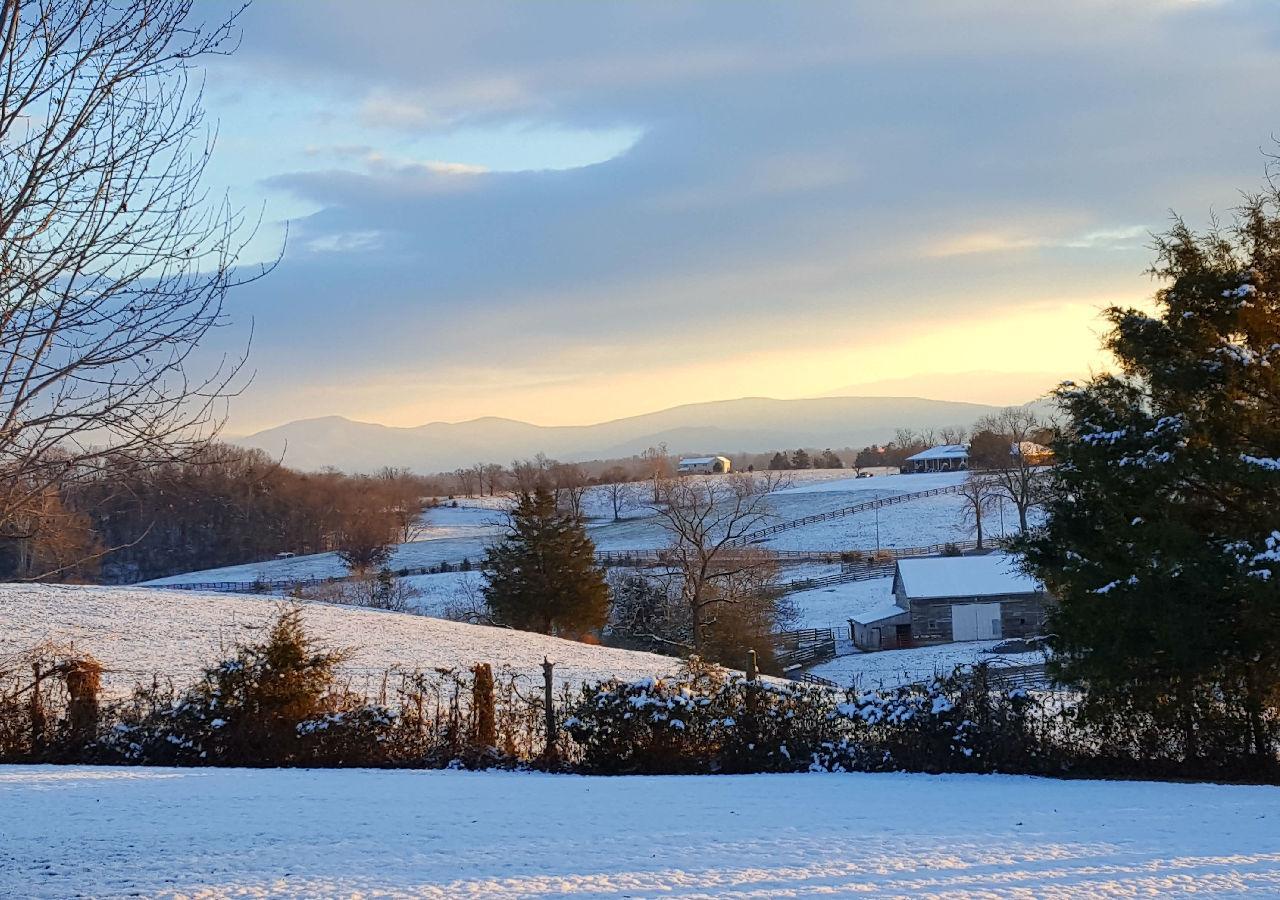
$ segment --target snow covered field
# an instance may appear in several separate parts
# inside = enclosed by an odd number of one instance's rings
[[[959,497],[944,495],[886,508],[879,513],[879,533],[874,512],[814,524],[775,535],[764,545],[773,549],[835,551],[858,548],[919,546],[968,539],[971,535],[961,521]],[[458,508],[444,506],[429,510],[417,540],[396,546],[390,568],[420,568],[444,562],[456,564],[465,558],[475,563],[482,557],[485,546],[502,531],[505,497],[460,499]],[[838,470],[792,473],[792,486],[776,492],[771,499],[775,522],[782,522],[857,504],[868,500],[952,485],[962,480],[964,474],[897,475],[858,479]],[[623,521],[613,522],[603,488],[591,488],[584,502],[588,514],[595,517],[588,524],[590,534],[600,551],[650,550],[667,545],[669,538],[656,519],[637,503],[624,511]],[[182,574],[154,580],[150,584],[227,581],[281,580],[343,576],[347,572],[335,553],[322,553]],[[993,536],[1000,531],[998,513],[993,513],[986,527]],[[1017,527],[1012,508],[1005,510],[1005,528],[1010,531]]]
[[[252,637],[275,616],[279,603],[264,597],[126,588],[0,584],[0,657],[23,651],[46,639],[71,644],[96,656],[105,666],[104,686],[107,696],[126,694],[139,679],[149,680],[153,673],[171,676],[180,685],[217,660],[239,638]],[[307,602],[303,618],[309,633],[326,644],[354,650],[345,670],[351,674],[377,680],[386,669],[466,668],[483,661],[542,680],[540,665],[545,655],[557,663],[556,676],[563,682],[597,681],[614,677],[630,679],[666,674],[678,668],[679,660],[658,655],[600,647],[518,631],[456,623],[423,616]]]
[[[847,774],[613,778],[437,771],[202,770],[0,767],[0,895],[26,898],[103,897],[692,897],[865,896],[1000,897],[1274,896],[1280,893],[1280,789],[1272,787],[1044,780],[1024,777]]]

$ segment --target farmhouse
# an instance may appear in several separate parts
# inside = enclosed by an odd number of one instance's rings
[[[1040,583],[1019,571],[1013,558],[1001,552],[980,556],[940,556],[898,560],[895,570],[892,602],[849,619],[854,644],[864,650],[892,649],[922,644],[1024,637],[1040,634],[1044,628],[1047,608],[1052,599]]]
[[[939,445],[920,452],[906,459],[901,469],[907,473],[951,472],[968,469],[969,455],[968,448],[963,445]]]
[[[713,456],[711,457],[697,457],[683,458],[679,461],[677,469],[679,474],[701,474],[728,473],[731,468],[731,461],[725,456]]]

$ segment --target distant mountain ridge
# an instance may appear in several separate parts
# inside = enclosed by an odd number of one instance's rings
[[[564,461],[629,457],[664,441],[674,454],[756,452],[803,446],[834,447],[858,446],[889,441],[897,428],[933,429],[970,426],[979,417],[1000,409],[989,405],[908,397],[826,397],[792,400],[749,398],[682,405],[650,413],[585,426],[541,426],[510,419],[487,417],[456,423],[435,422],[413,427],[395,427],[355,421],[338,416],[299,420],[235,440],[242,446],[262,449],[293,467],[310,470],[331,466],[351,472],[368,472],[384,466],[406,467],[421,473],[447,471],[481,461],[507,462],[541,452]]]

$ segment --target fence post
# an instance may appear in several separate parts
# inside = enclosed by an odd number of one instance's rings
[[[544,764],[549,768],[555,765],[558,757],[557,750],[557,732],[554,702],[554,689],[553,674],[554,664],[544,655],[544,661],[542,665],[544,677],[545,741]]]
[[[31,726],[31,740],[33,753],[43,749],[46,726],[46,717],[40,692],[42,678],[41,665],[36,661],[32,666],[34,681],[29,707]]]
[[[487,663],[478,663],[472,667],[473,677],[473,697],[472,704],[476,717],[475,743],[478,749],[487,749],[496,746],[496,730],[494,684],[491,666]]]
[[[93,741],[97,734],[99,713],[98,694],[101,684],[102,667],[91,656],[72,661],[65,670],[65,678],[69,699],[67,709],[67,719],[70,727],[72,739],[78,747],[83,748]]]
[[[757,655],[755,650],[752,649],[748,651],[748,658],[746,672],[746,680],[753,682],[758,679],[758,672]]]

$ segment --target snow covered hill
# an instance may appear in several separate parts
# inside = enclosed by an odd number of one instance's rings
[[[207,664],[217,661],[226,648],[270,623],[280,606],[270,598],[133,588],[0,584],[0,657],[23,651],[44,640],[67,642],[96,656],[108,670],[104,678],[105,693],[118,696],[128,692],[135,682],[158,673],[183,684]],[[482,661],[542,680],[540,665],[545,655],[556,663],[557,678],[567,683],[617,678],[630,679],[666,674],[680,665],[670,657],[594,646],[518,631],[455,623],[421,616],[307,602],[303,619],[310,634],[331,646],[352,648],[353,654],[345,669],[351,678],[377,680],[386,669],[465,668]]]

